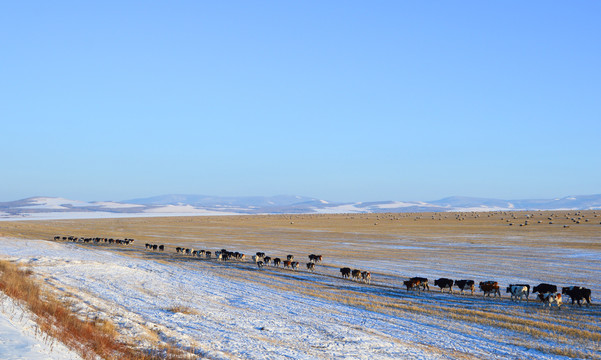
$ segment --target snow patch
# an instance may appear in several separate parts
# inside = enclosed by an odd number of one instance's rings
[[[62,343],[41,333],[33,319],[33,315],[21,304],[0,292],[0,355],[3,360],[17,359],[40,360],[54,359],[69,360],[82,359],[78,354],[70,350]]]

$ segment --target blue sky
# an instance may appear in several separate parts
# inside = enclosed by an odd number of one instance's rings
[[[413,2],[389,1],[183,1],[21,2],[13,1],[0,4],[0,202],[40,195],[87,200],[118,200],[172,193],[232,196],[290,194],[312,196],[334,201],[431,200],[453,195],[506,198],[548,198],[568,195],[601,193],[601,3],[593,1]]]

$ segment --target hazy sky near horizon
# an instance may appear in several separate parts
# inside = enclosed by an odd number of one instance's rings
[[[505,198],[547,198],[601,192],[601,2],[519,1],[488,2],[316,1],[117,1],[85,2],[11,1],[0,4],[0,202],[41,195],[87,200],[120,200],[172,193],[232,196],[289,194],[311,196],[333,201],[432,200],[453,195]]]

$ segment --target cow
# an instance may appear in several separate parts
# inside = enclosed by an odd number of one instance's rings
[[[490,297],[491,293],[495,296],[501,296],[500,291],[499,284],[495,281],[487,281],[483,282],[480,282],[479,285],[481,291],[483,291],[483,297],[486,296]]]
[[[265,264],[265,265],[269,265],[270,264],[272,259],[270,258],[272,257],[267,256],[266,257],[265,256],[263,260]],[[243,255],[242,255],[243,257],[245,256]]]
[[[440,278],[434,281],[434,285],[439,287],[441,291],[442,293],[446,287],[447,288],[448,288],[450,293],[452,294],[452,287],[454,283],[455,282],[451,279],[445,278]]]
[[[548,293],[557,293],[557,287],[558,286],[545,283],[541,283],[533,288],[532,292],[541,294]]]
[[[420,286],[422,290],[426,290],[427,288],[428,292],[430,290],[429,288],[428,279],[423,277],[413,277],[409,280],[418,280],[420,283],[419,287]]]
[[[153,244],[155,245],[152,245],[152,250],[156,251],[158,249],[158,245],[157,244]]]
[[[309,254],[308,257],[311,263],[312,262],[317,263],[322,261],[322,255]]]
[[[455,280],[454,284],[460,289],[460,293],[463,295],[464,294],[464,290],[469,289],[471,290],[471,293],[473,296],[475,288],[475,284],[474,280]]]
[[[351,276],[353,280],[359,280],[361,275],[361,270],[355,269],[353,269],[351,273]]]
[[[520,302],[524,296],[525,296],[528,301],[528,296],[529,290],[527,286],[523,285],[511,285],[507,288],[511,294],[511,300],[516,302],[519,298]]]
[[[263,261],[259,261],[256,263],[258,268],[261,269],[259,268],[263,268],[264,264]]]
[[[289,260],[284,260],[283,263],[283,267],[286,268],[290,268],[292,262]]]
[[[292,261],[294,259],[294,255],[287,255],[287,259],[288,261]]]
[[[369,284],[371,281],[371,273],[368,271],[365,271],[361,272],[361,277],[364,282]]]
[[[417,290],[419,293],[419,291],[421,287],[421,281],[416,279],[412,279],[406,281],[404,281],[404,285],[407,287],[407,291],[412,290]]]
[[[351,269],[347,267],[345,267],[340,269],[341,275],[344,278],[349,278],[349,277],[351,273]]]
[[[527,301],[529,300],[530,290],[530,285],[526,284],[511,284],[507,287],[506,292],[507,293],[513,294],[511,295],[512,301],[514,297],[514,292],[512,291],[512,287],[517,287],[519,288],[526,287],[526,289],[525,293],[520,296],[520,301],[522,297],[525,296]],[[515,291],[518,291],[519,293],[519,289]]]
[[[294,270],[298,269],[299,265],[299,262],[293,261],[290,264],[291,268]]]
[[[587,302],[587,308],[591,303],[591,290],[583,287],[577,286],[572,286],[568,287],[562,287],[562,294],[568,295],[571,299],[572,305],[574,305],[575,300],[580,307],[581,305],[581,301],[584,300]]]
[[[164,245],[159,245],[158,248],[159,251],[164,251],[165,248]]]
[[[206,258],[209,259],[211,258],[212,252],[210,251],[206,251],[205,254]]]
[[[281,259],[276,257],[276,258],[273,259],[273,264],[275,267],[279,267],[281,263]]]
[[[54,240],[57,241],[55,240],[59,240],[62,238],[59,236],[54,236]]]
[[[266,256],[264,252],[256,252],[256,257],[260,258],[264,258]]]
[[[543,307],[547,307],[547,305],[550,309],[554,303],[555,303],[558,308],[559,309],[560,309],[562,302],[562,296],[560,293],[556,293],[548,292],[544,293],[540,292],[537,297],[542,301]]]
[[[306,264],[306,266],[309,272],[310,270],[311,272],[315,270],[315,263],[311,262],[310,262]]]

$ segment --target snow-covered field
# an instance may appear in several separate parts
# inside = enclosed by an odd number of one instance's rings
[[[538,303],[516,304],[505,299],[497,300],[478,297],[442,294],[437,291],[420,294],[410,293],[377,281],[371,285],[339,279],[335,266],[319,265],[316,273],[268,268],[260,270],[249,262],[219,262],[215,260],[193,259],[171,253],[152,253],[137,249],[126,249],[87,244],[0,238],[0,256],[31,267],[49,287],[74,303],[75,310],[91,317],[107,317],[117,324],[124,339],[134,340],[139,346],[150,347],[160,343],[172,343],[196,356],[214,359],[461,359],[469,358],[560,359],[565,355],[599,358],[601,333],[601,310],[596,306],[589,308],[542,309]],[[69,358],[67,354],[54,353],[48,358]],[[530,327],[537,331],[525,331]]]

